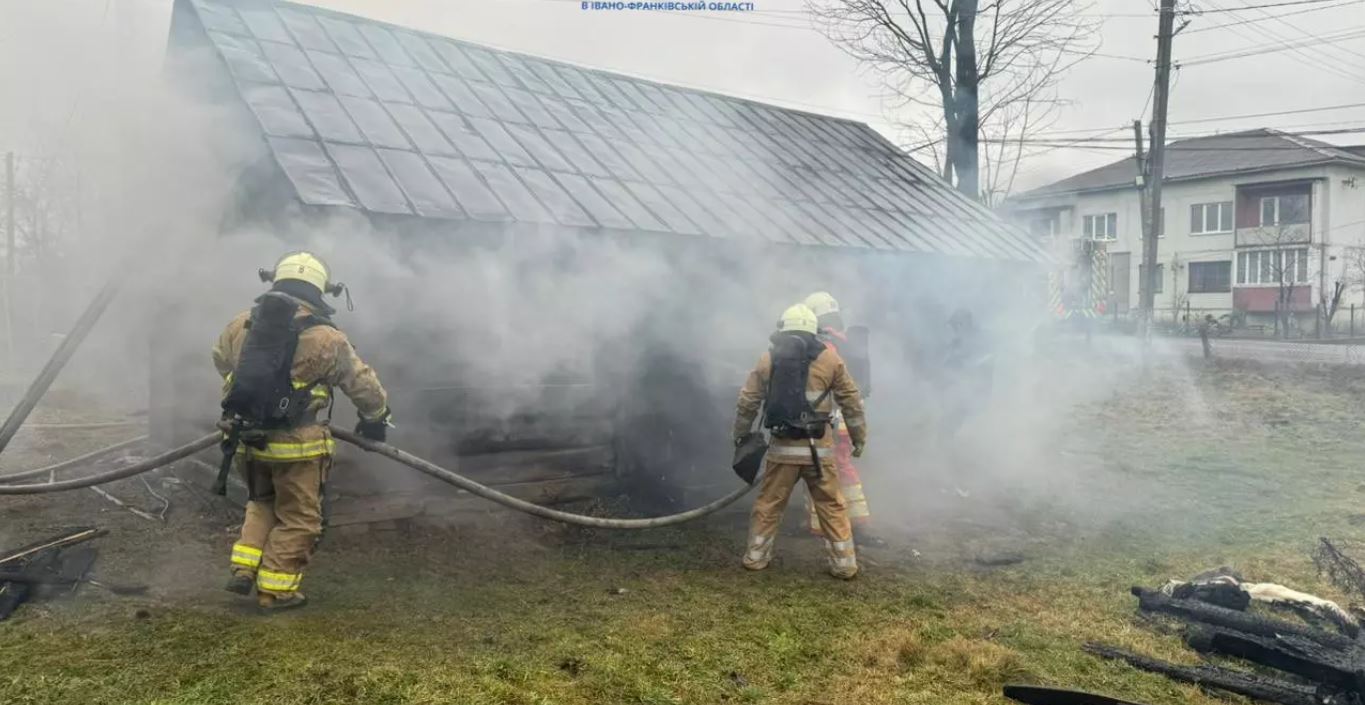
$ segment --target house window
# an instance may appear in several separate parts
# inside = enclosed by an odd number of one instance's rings
[[[1267,196],[1260,198],[1260,227],[1266,227],[1294,224],[1308,223],[1309,199],[1307,194],[1289,194],[1287,195]]]
[[[1232,232],[1234,227],[1233,222],[1233,201],[1213,203],[1197,204],[1191,206],[1191,225],[1190,232],[1195,235]]]
[[[1214,262],[1190,262],[1189,267],[1189,276],[1188,293],[1225,293],[1231,291],[1231,275],[1232,261]]]
[[[1048,216],[1038,218],[1030,222],[1030,229],[1033,235],[1040,237],[1055,237],[1060,235],[1060,218],[1055,214]]]
[[[1117,213],[1108,213],[1107,214],[1087,215],[1083,217],[1083,234],[1086,239],[1112,241],[1117,239]]]
[[[1164,264],[1156,264],[1156,277],[1153,292],[1159,294],[1163,292],[1164,288]],[[1139,291],[1145,282],[1145,276],[1146,266],[1139,263]]]
[[[1242,251],[1238,255],[1238,263],[1237,284],[1274,285],[1281,281],[1288,284],[1306,284],[1308,280],[1308,248],[1291,248],[1286,249]]]

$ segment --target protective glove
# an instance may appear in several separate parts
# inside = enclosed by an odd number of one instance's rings
[[[387,442],[387,428],[393,425],[391,421],[392,413],[387,407],[382,414],[374,419],[368,420],[362,418],[355,427],[355,433],[366,439],[379,442]]]
[[[853,458],[861,458],[863,454],[865,446],[865,443],[854,444],[851,454]]]

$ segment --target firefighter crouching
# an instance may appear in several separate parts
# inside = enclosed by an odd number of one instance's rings
[[[847,503],[841,493],[832,454],[835,434],[828,428],[831,413],[837,404],[850,433],[853,457],[861,457],[866,439],[866,428],[860,392],[838,353],[817,338],[817,317],[806,305],[796,304],[783,313],[778,331],[771,336],[772,348],[763,354],[739,394],[734,434],[737,445],[746,437],[762,406],[764,427],[773,433],[754,506],[743,564],[749,570],[761,570],[769,566],[782,516],[798,479],[806,482],[825,541],[832,576],[851,579],[859,571]]]
[[[323,293],[339,294],[344,286],[332,282],[325,262],[309,252],[285,254],[272,272],[261,270],[262,279],[274,283],[250,311],[239,314],[226,326],[212,352],[215,366],[224,379],[223,417],[225,469],[234,457],[250,494],[240,538],[232,548],[229,591],[247,596],[255,586],[259,607],[272,610],[304,605],[305,599],[299,589],[304,569],[322,532],[322,491],[334,454],[334,442],[319,414],[331,408],[333,387],[338,387],[355,404],[361,420],[355,431],[366,438],[384,441],[390,415],[385,392],[373,370],[360,359],[345,334],[329,318],[336,311],[323,301]]]

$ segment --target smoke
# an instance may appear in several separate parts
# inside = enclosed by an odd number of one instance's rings
[[[150,388],[172,380],[175,409],[193,429],[207,428],[216,418],[220,384],[208,356],[225,323],[264,289],[255,272],[293,249],[318,252],[352,291],[354,312],[341,305],[336,320],[392,392],[397,442],[458,465],[454,449],[471,428],[490,427],[514,434],[548,426],[573,438],[592,419],[612,422],[618,462],[645,480],[643,489],[671,498],[733,486],[727,465],[734,397],[784,308],[814,291],[829,290],[841,301],[847,323],[871,327],[874,388],[868,406],[871,439],[861,464],[873,513],[887,526],[915,523],[944,512],[989,513],[1005,498],[1017,504],[1096,506],[1085,468],[1058,451],[1088,447],[1078,436],[1075,413],[1123,389],[1114,359],[1133,358],[1136,351],[1101,340],[1089,348],[1047,349],[1036,342],[1047,321],[1043,271],[1026,265],[981,260],[773,245],[760,232],[741,240],[661,235],[585,233],[552,226],[498,226],[435,222],[400,228],[344,209],[324,213],[294,205],[263,213],[249,185],[250,175],[271,165],[256,131],[239,106],[218,103],[159,81],[125,81],[68,124],[52,125],[34,143],[80,176],[79,222],[59,254],[24,261],[28,294],[42,300],[42,314],[17,331],[31,373],[107,276],[125,277],[125,290],[60,381],[96,406],[128,411],[148,408]],[[951,313],[970,309],[993,362],[992,386],[963,401],[943,383]],[[406,472],[366,466],[374,488],[407,490],[430,486]],[[41,84],[119,61],[118,53],[91,54],[88,65],[51,74],[38,67],[23,80]],[[966,400],[970,412],[956,435],[941,432],[943,416]],[[189,77],[212,76],[207,55],[189,57]],[[105,66],[95,75],[120,75],[116,66]],[[353,418],[340,404],[338,424]],[[1124,511],[1113,501],[1103,511]]]

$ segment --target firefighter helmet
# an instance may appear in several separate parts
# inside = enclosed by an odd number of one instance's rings
[[[286,254],[277,261],[273,271],[261,270],[261,278],[266,281],[277,282],[287,280],[298,280],[316,287],[319,292],[333,293],[334,286],[330,282],[330,269],[321,258],[307,251],[294,251]]]
[[[781,331],[789,332],[796,331],[814,334],[818,332],[817,316],[807,305],[799,303],[790,307],[782,314],[778,327]]]
[[[834,313],[839,313],[840,310],[838,301],[828,292],[820,291],[810,295],[804,300],[804,304],[819,318]]]

